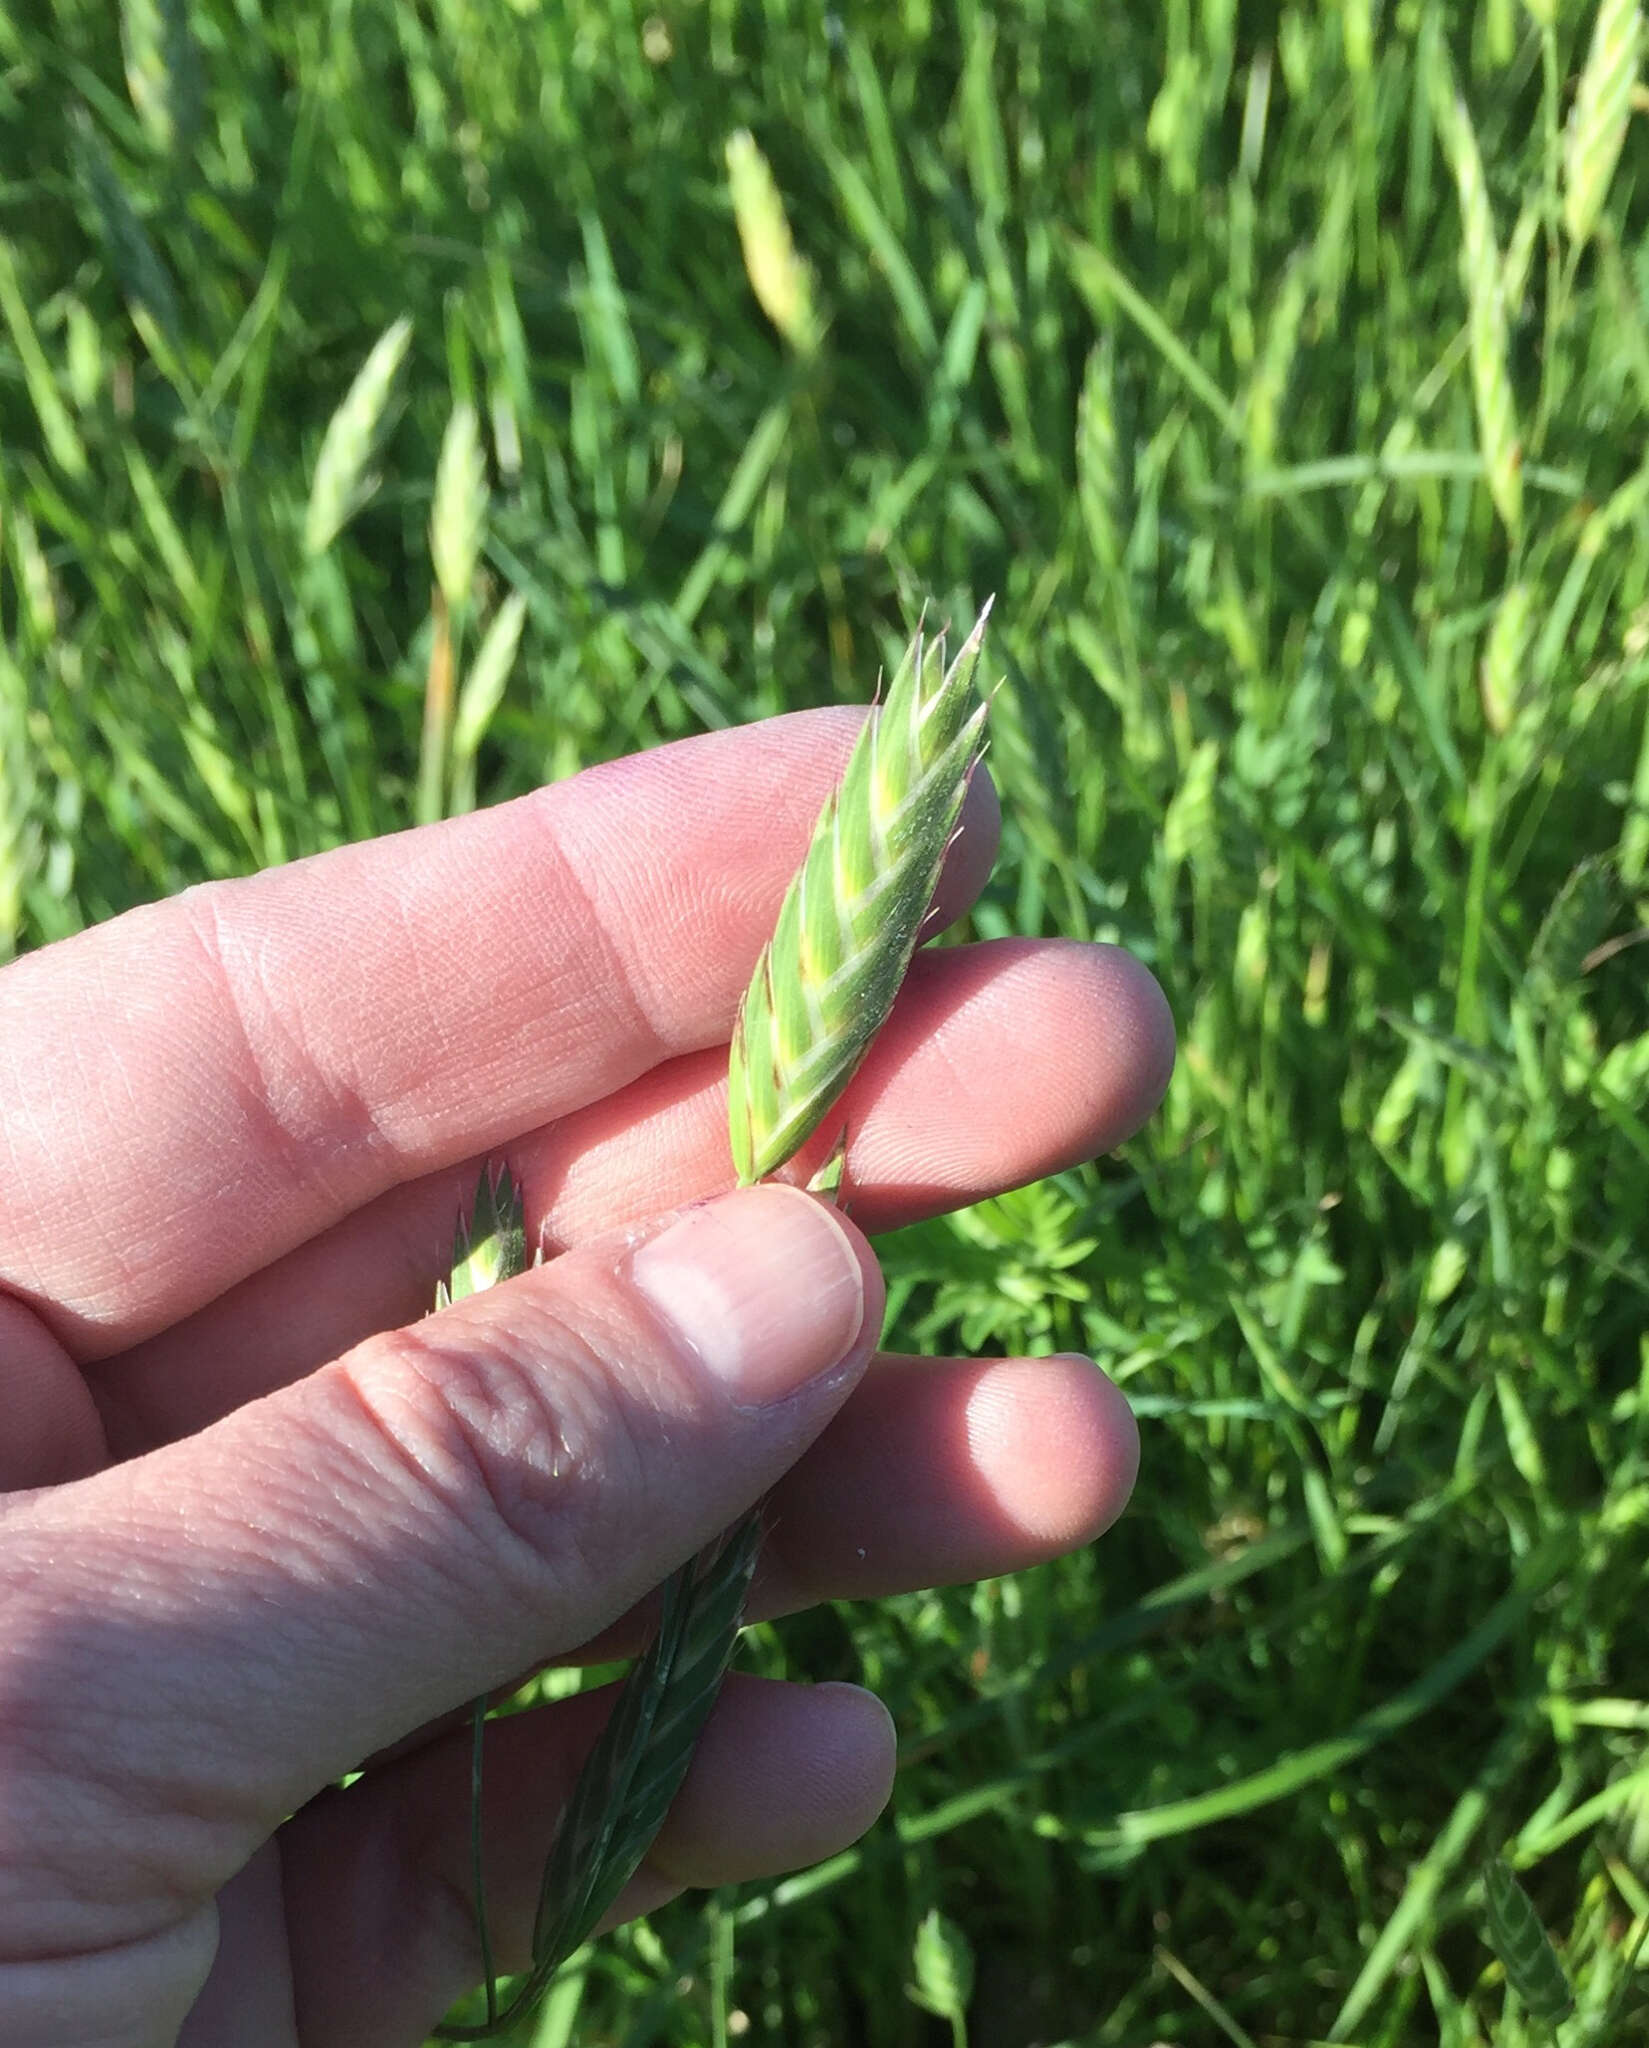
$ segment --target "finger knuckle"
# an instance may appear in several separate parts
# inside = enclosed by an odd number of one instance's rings
[[[642,1492],[646,1459],[637,1424],[591,1337],[547,1307],[500,1303],[459,1318],[437,1317],[383,1339],[351,1374],[352,1390],[367,1420],[378,1461],[393,1483],[408,1490],[415,1509],[433,1513],[449,1562],[467,1554],[495,1582],[500,1571],[515,1574],[520,1598],[566,1597],[569,1579],[596,1584],[609,1568],[623,1518],[617,1506]],[[469,1540],[454,1547],[455,1528]]]

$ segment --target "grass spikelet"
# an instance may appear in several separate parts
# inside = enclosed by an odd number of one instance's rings
[[[1561,2020],[1572,2010],[1574,2001],[1567,1975],[1528,1895],[1506,1862],[1497,1856],[1484,1865],[1483,1876],[1487,1924],[1491,1942],[1505,1970],[1507,1982],[1533,2017],[1549,2021]]]
[[[1119,507],[1121,500],[1121,467],[1113,398],[1113,367],[1110,350],[1097,346],[1090,351],[1078,405],[1076,444],[1076,464],[1079,511],[1095,558],[1107,573],[1115,573],[1121,563],[1123,548]]]
[[[478,417],[474,406],[465,401],[454,408],[444,434],[437,467],[430,523],[430,546],[437,579],[449,612],[456,615],[466,607],[485,535],[489,502],[484,451],[481,444]]]
[[[1572,246],[1578,250],[1590,239],[1599,217],[1621,153],[1631,113],[1643,33],[1642,9],[1636,0],[1601,0],[1587,57],[1574,100],[1564,142],[1564,224]]]
[[[786,341],[801,355],[810,354],[820,339],[810,269],[796,251],[783,202],[769,164],[752,135],[742,128],[729,137],[724,149],[735,220],[751,287],[765,314]]]
[[[756,1183],[790,1159],[821,1125],[888,1015],[909,962],[964,795],[984,714],[972,684],[989,610],[988,605],[948,667],[944,639],[929,640],[919,631],[884,703],[871,712],[839,786],[820,816],[805,861],[784,898],[773,937],[759,958],[735,1027],[731,1050],[729,1112],[734,1162],[741,1185]]]
[[[976,1971],[972,1950],[962,1929],[934,1908],[925,1915],[917,1930],[912,1956],[912,1981],[907,1993],[921,2008],[952,2024],[956,2040],[965,2040],[965,2017],[973,1995]]]
[[[1508,330],[1501,263],[1478,147],[1465,102],[1456,94],[1444,126],[1457,186],[1462,224],[1461,271],[1468,299],[1470,359],[1480,444],[1491,494],[1507,530],[1515,535],[1522,518],[1521,445],[1508,365]]]
[[[692,1760],[699,1732],[713,1705],[736,1644],[746,1591],[762,1544],[762,1517],[752,1513],[711,1555],[684,1568],[665,1586],[658,1630],[645,1655],[633,1666],[563,1813],[543,1874],[533,1933],[533,1966],[499,2007],[495,1985],[487,1985],[487,2019],[477,2022],[448,2021],[435,2030],[434,2038],[446,2041],[488,2040],[518,2022],[539,2002],[560,1965],[589,1937],[636,1871],[667,1813]]]
[[[1526,662],[1533,621],[1533,592],[1525,580],[1509,585],[1498,604],[1486,641],[1479,672],[1480,694],[1486,726],[1496,737],[1504,736],[1512,727],[1525,701]]]
[[[191,148],[200,127],[203,91],[199,50],[192,31],[186,0],[122,0],[120,15],[121,50],[129,97],[152,146],[160,154],[180,157]]]
[[[456,1227],[450,1273],[437,1289],[437,1308],[444,1308],[515,1276],[528,1268],[522,1189],[506,1166],[490,1163],[483,1166],[469,1215],[461,1218]]]
[[[527,612],[527,599],[518,592],[509,594],[490,621],[459,692],[453,722],[450,747],[454,784],[454,808],[470,808],[474,801],[474,766],[479,747],[502,701],[517,654]]]
[[[569,1954],[589,1937],[635,1872],[661,1825],[691,1762],[695,1742],[730,1662],[763,1533],[761,1516],[751,1515],[714,1551],[667,1585],[659,1630],[609,1722],[567,1812],[541,1891],[534,1952]]]
[[[412,322],[402,315],[380,336],[328,423],[314,473],[304,522],[303,545],[310,558],[322,555],[376,491],[378,480],[369,468],[399,370],[412,338]]]

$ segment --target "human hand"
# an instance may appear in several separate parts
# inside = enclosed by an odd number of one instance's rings
[[[128,2048],[183,2042],[408,2048],[480,1974],[469,1903],[467,1700],[559,1656],[635,1648],[646,1592],[771,1489],[774,1521],[750,1605],[755,1615],[1018,1569],[1089,1539],[1121,1508],[1137,1453],[1126,1405],[1085,1361],[910,1361],[876,1356],[881,1283],[860,1229],[793,1189],[727,1191],[726,1042],[744,981],[856,728],[855,714],[823,711],[691,741],[603,768],[494,811],[181,896],[24,959],[0,973],[0,1405],[0,1915],[0,2043]],[[884,1229],[1094,1156],[1148,1115],[1166,1080],[1173,1034],[1155,984],[1114,950],[1017,940],[917,956],[896,1012],[844,1102],[855,1223]],[[885,1711],[858,1689],[732,1679],[668,1823],[614,1917],[647,1910],[683,1887],[761,1876],[834,1852],[868,1826],[888,1792],[893,1744]],[[604,1704],[586,1696],[490,1727],[485,1838],[499,1964],[523,1964],[542,1854]],[[425,1320],[454,1220],[486,1156],[508,1157],[552,1262]],[[967,907],[994,853],[994,800],[980,775],[940,890],[936,924]],[[367,1756],[381,1759],[346,1793],[326,1788]]]

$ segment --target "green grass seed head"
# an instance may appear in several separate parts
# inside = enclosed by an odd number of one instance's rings
[[[1637,0],[1602,0],[1566,131],[1564,149],[1564,225],[1571,242],[1577,249],[1588,241],[1594,231],[1615,172],[1629,124],[1643,38],[1643,15]]]
[[[779,188],[766,158],[749,130],[741,129],[729,137],[724,149],[730,194],[747,274],[754,294],[771,323],[798,354],[808,356],[816,347],[821,334],[810,268],[797,252]]]
[[[973,687],[988,605],[948,667],[944,639],[928,640],[920,631],[886,698],[868,717],[839,787],[823,808],[806,856],[782,903],[773,937],[758,960],[735,1027],[730,1056],[730,1134],[740,1184],[753,1184],[787,1161],[820,1126],[886,1020],[911,957],[976,759],[984,710]]]
[[[369,468],[397,377],[412,337],[412,322],[402,315],[379,337],[327,425],[314,473],[305,516],[303,544],[307,557],[321,556],[372,495],[378,481]]]
[[[1462,235],[1461,269],[1467,295],[1471,371],[1481,451],[1491,495],[1507,531],[1515,535],[1522,520],[1522,448],[1509,367],[1509,340],[1502,265],[1477,141],[1465,102],[1457,93],[1448,112],[1446,132],[1458,190]]]
[[[478,417],[474,405],[460,401],[449,417],[439,456],[431,509],[430,548],[437,581],[449,613],[458,613],[467,604],[486,535],[490,496]]]
[[[490,1162],[482,1167],[468,1218],[461,1216],[456,1228],[450,1274],[437,1290],[437,1307],[441,1309],[524,1272],[528,1266],[522,1187],[505,1164]]]

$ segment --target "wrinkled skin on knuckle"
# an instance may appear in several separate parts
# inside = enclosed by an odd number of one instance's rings
[[[523,1303],[505,1296],[450,1321],[438,1316],[375,1342],[367,1357],[344,1367],[370,1434],[365,1450],[375,1476],[413,1522],[430,1518],[445,1569],[484,1586],[489,1597],[532,1608],[585,1609],[611,1572],[631,1521],[626,1509],[647,1489],[649,1422],[614,1384],[604,1356],[606,1333],[576,1325],[543,1301]]]

